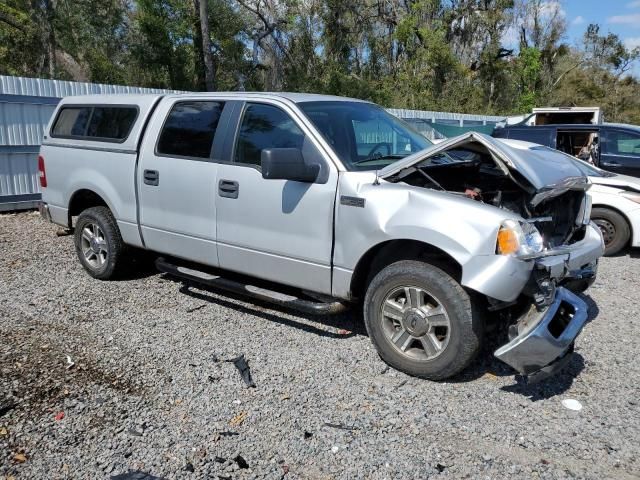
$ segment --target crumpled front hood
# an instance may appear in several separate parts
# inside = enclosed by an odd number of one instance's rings
[[[478,143],[485,147],[491,154],[499,167],[508,175],[513,171],[517,172],[528,181],[536,191],[552,189],[556,186],[562,186],[582,184],[589,182],[586,177],[567,155],[549,148],[526,142],[496,139],[487,135],[474,132],[470,132],[463,135],[452,138],[411,155],[389,165],[378,172],[379,177],[386,179],[429,158],[453,149],[462,148],[469,144]]]

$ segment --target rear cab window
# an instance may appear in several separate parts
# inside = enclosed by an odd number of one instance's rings
[[[121,143],[125,141],[129,135],[138,116],[139,110],[137,106],[131,105],[109,105],[105,106],[91,105],[81,105],[77,106],[63,106],[58,113],[50,132],[51,138],[64,138]]]

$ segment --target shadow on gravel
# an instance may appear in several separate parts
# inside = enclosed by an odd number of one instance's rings
[[[598,306],[596,302],[592,298],[592,297],[585,293],[579,295],[586,304],[587,304],[588,308],[588,317],[586,322],[588,323],[594,320],[599,315],[600,311]]]
[[[179,292],[197,299],[213,303],[244,313],[256,316],[269,321],[291,327],[323,337],[344,339],[358,335],[367,336],[366,330],[356,310],[336,315],[317,316],[306,314],[270,303],[224,291],[214,289],[204,285],[197,285],[186,282],[182,282]],[[346,334],[342,334],[324,330],[323,328],[296,321],[296,320],[277,315],[276,311],[286,312],[311,322],[350,332]],[[271,312],[264,311],[235,303],[230,300],[234,299],[245,303],[250,302],[257,307],[268,308]],[[226,296],[230,301],[215,296],[213,294]],[[201,292],[204,291],[211,293],[211,295]],[[173,278],[166,275],[167,280]]]
[[[157,255],[143,250],[135,249],[129,253],[123,269],[113,281],[127,281],[138,280],[150,277],[159,273],[155,266],[155,262]]]
[[[516,377],[517,384],[501,387],[501,390],[512,393],[516,393],[526,397],[533,402],[554,397],[567,391],[572,385],[574,380],[585,367],[584,358],[578,353],[574,353],[571,359],[565,368],[557,375],[539,383],[532,384],[528,384],[520,377]]]

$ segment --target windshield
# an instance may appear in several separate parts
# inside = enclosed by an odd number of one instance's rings
[[[336,101],[317,101],[315,102],[300,102],[299,106],[329,143],[348,170],[378,170],[406,156],[429,147],[432,143],[409,125],[376,105],[362,102]]]

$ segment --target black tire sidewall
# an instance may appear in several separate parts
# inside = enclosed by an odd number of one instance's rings
[[[606,247],[605,256],[611,256],[615,255],[624,249],[629,242],[631,232],[627,220],[619,213],[613,210],[605,208],[593,208],[591,218],[594,221],[600,219],[606,220],[614,226],[616,233],[614,239],[609,246]]]
[[[368,288],[364,303],[364,314],[367,331],[381,358],[393,367],[410,375],[436,380],[447,378],[459,373],[471,362],[481,347],[483,325],[482,320],[475,310],[470,296],[455,280],[443,271],[429,264],[417,261],[400,261],[386,267],[375,276]],[[432,293],[446,310],[450,320],[450,338],[444,351],[434,359],[421,361],[412,359],[400,353],[390,342],[382,327],[381,308],[383,300],[390,291],[398,286],[415,285]]]
[[[104,207],[92,207],[82,212],[77,219],[74,234],[74,242],[77,255],[84,269],[94,278],[104,280],[112,278],[116,272],[118,264],[123,248],[122,240],[114,218],[108,208]],[[85,226],[90,223],[96,223],[100,228],[104,234],[108,252],[107,260],[100,268],[96,268],[89,264],[85,258],[81,246],[82,232]]]

